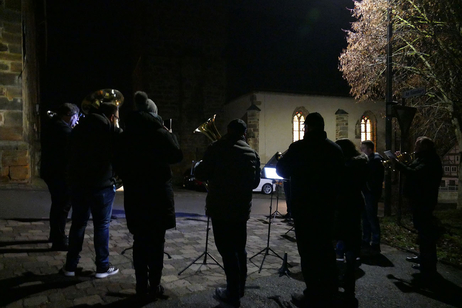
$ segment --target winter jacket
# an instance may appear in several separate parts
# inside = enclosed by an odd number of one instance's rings
[[[366,182],[362,189],[363,193],[372,194],[378,198],[382,195],[382,191],[384,176],[384,167],[382,163],[383,157],[378,153],[373,153],[368,156]]]
[[[70,147],[69,142],[72,130],[70,126],[58,116],[56,116],[46,122],[42,133],[41,144],[41,155],[40,176],[45,180],[58,179],[65,180],[68,171],[69,163]]]
[[[329,139],[324,131],[314,131],[312,132],[306,132],[304,139],[291,144],[287,152],[279,161],[276,167],[277,174],[283,177],[291,179],[292,215],[294,218],[301,217],[305,218],[309,217],[314,221],[321,218],[327,211],[329,216],[333,212],[337,196],[340,176],[344,167],[344,160],[342,151],[340,147]]]
[[[229,135],[225,135],[219,140],[210,145],[205,154],[201,163],[196,167],[195,174],[196,178],[202,181],[208,181],[208,192],[206,200],[206,214],[214,219],[235,220],[241,221],[249,218],[251,208],[253,188],[258,186],[260,179],[260,158],[256,151],[251,148],[246,142],[244,137],[238,138],[234,138]]]
[[[122,178],[124,189],[124,207],[129,231],[134,234],[154,230],[174,228],[176,224],[173,191],[171,182],[172,174],[170,164],[178,163],[183,159],[183,155],[175,136],[163,127],[162,119],[158,116],[144,111],[136,111],[128,115],[125,124],[125,130],[121,137],[116,167],[117,174]]]
[[[115,127],[105,115],[95,112],[89,114],[83,119],[79,123],[73,130],[71,136],[71,149],[70,170],[71,186],[83,189],[97,190],[109,187],[115,184],[113,166],[116,140],[122,130]]]

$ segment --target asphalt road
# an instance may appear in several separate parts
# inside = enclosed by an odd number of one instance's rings
[[[48,218],[51,200],[48,190],[44,188],[31,190],[17,189],[4,189],[0,190],[0,219],[37,219]],[[205,215],[205,203],[206,193],[188,190],[180,188],[175,188],[175,206],[177,215],[192,214]],[[272,212],[276,211],[276,204],[278,207],[278,211],[284,215],[286,212],[286,204],[282,194],[279,201],[275,192],[271,203],[271,196],[258,193],[254,193],[252,211],[251,215],[268,215],[270,211],[270,205],[272,202]],[[118,191],[115,198],[113,214],[117,216],[123,216],[123,191]]]

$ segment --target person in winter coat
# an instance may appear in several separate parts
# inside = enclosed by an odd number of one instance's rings
[[[358,307],[358,302],[355,296],[355,270],[356,258],[359,257],[361,244],[361,215],[364,210],[365,202],[363,195],[361,191],[366,181],[368,159],[366,155],[358,152],[353,142],[348,139],[342,139],[335,141],[342,149],[345,159],[345,167],[341,177],[341,181],[336,209],[334,234],[338,248],[342,247],[344,249],[338,249],[337,255],[342,259],[345,258],[346,266],[342,281],[344,290],[343,298],[348,307]]]
[[[72,223],[69,236],[69,247],[63,272],[65,276],[74,276],[79,262],[87,224],[91,214],[93,218],[96,273],[95,278],[104,278],[118,273],[119,269],[109,262],[109,229],[115,192],[115,176],[113,167],[116,141],[121,131],[113,124],[117,111],[117,107],[109,103],[101,103],[95,100],[87,116],[73,129],[71,137],[71,149],[70,170],[72,213]]]
[[[122,135],[117,167],[117,172],[122,179],[124,190],[124,205],[128,229],[134,235],[133,256],[133,262],[136,280],[136,292],[138,296],[162,297],[164,290],[161,284],[161,278],[163,266],[165,236],[166,230],[176,227],[173,189],[171,180],[173,175],[169,164],[178,163],[183,159],[183,155],[175,136],[164,127],[162,119],[157,113],[157,106],[147,97],[146,93],[139,91],[135,93],[136,110],[127,116],[125,122],[125,129]]]
[[[420,270],[423,275],[432,278],[437,274],[437,258],[436,243],[440,235],[433,212],[437,204],[439,188],[443,173],[441,160],[435,149],[434,142],[429,138],[425,136],[417,137],[415,144],[415,160],[408,165],[395,160],[395,167],[406,176],[403,192],[409,200],[413,216],[413,223],[418,232],[420,257],[417,261],[421,264],[414,264],[413,267]],[[396,157],[401,153],[396,152]]]
[[[50,221],[50,234],[49,238],[52,243],[51,250],[61,250],[66,251],[68,248],[68,238],[65,233],[65,228],[69,212],[71,207],[69,179],[70,139],[72,129],[76,124],[79,118],[79,109],[75,104],[65,103],[58,107],[56,115],[47,121],[44,125],[41,141],[41,164],[40,173],[42,178],[47,185],[51,196]]]
[[[234,307],[240,307],[240,298],[244,296],[244,292],[247,274],[247,254],[245,249],[247,234],[247,223],[251,209],[253,189],[258,186],[260,179],[260,159],[256,151],[251,148],[245,141],[245,135],[247,127],[244,121],[240,119],[235,119],[228,124],[227,134],[217,141],[210,145],[205,154],[202,161],[196,168],[195,172],[196,178],[202,181],[208,181],[208,192],[206,200],[206,215],[211,218],[216,246],[223,260],[227,283],[227,288],[216,288],[215,295],[220,300],[230,304]]]
[[[301,266],[306,288],[302,294],[292,294],[292,302],[298,307],[312,306],[314,307],[330,305],[338,293],[336,260],[334,248],[332,244],[334,213],[339,187],[339,182],[344,166],[344,160],[341,147],[328,139],[324,127],[324,118],[318,113],[309,113],[305,121],[305,134],[304,139],[292,143],[287,152],[278,162],[276,169],[278,176],[291,179],[291,185],[292,215],[294,222],[297,245],[301,260]]]
[[[378,216],[378,203],[382,193],[382,186],[384,178],[384,167],[382,163],[383,158],[380,154],[375,152],[375,146],[373,142],[369,140],[361,141],[361,151],[368,156],[368,171],[364,185],[362,190],[365,198],[365,211],[363,211],[362,223],[363,229],[362,246],[366,252],[370,252],[373,254],[379,254],[381,250],[380,247],[381,234]]]

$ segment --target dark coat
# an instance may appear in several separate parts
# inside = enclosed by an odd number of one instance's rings
[[[67,123],[57,116],[56,116],[45,123],[41,138],[41,155],[40,176],[45,180],[59,179],[64,181],[68,172],[70,151],[70,138],[72,130],[68,123]]]
[[[411,199],[411,204],[418,206],[412,210],[417,211],[421,210],[426,211],[428,210],[433,211],[438,201],[438,194],[443,172],[441,160],[435,150],[429,150],[416,153],[416,159],[407,166],[401,162],[396,162],[396,168],[405,174],[405,183],[403,189],[404,195],[410,199]]]
[[[371,153],[368,157],[366,181],[363,187],[363,193],[372,194],[378,198],[382,195],[382,191],[384,176],[384,167],[382,162],[383,158],[379,153]]]
[[[329,139],[324,131],[319,132],[306,132],[304,139],[291,144],[287,152],[279,161],[276,167],[277,173],[282,177],[291,179],[292,215],[295,218],[309,219],[312,222],[321,223],[320,219],[327,215],[326,219],[331,219],[337,197],[339,187],[338,187],[340,176],[344,167],[344,160],[342,151],[340,147]]]
[[[256,151],[251,148],[245,141],[243,137],[238,139],[225,135],[219,140],[210,145],[206,152],[202,161],[196,168],[195,173],[196,178],[203,181],[208,181],[208,192],[206,200],[206,214],[214,219],[235,220],[241,221],[249,219],[252,201],[252,190],[258,186],[260,179],[260,159]]]
[[[366,181],[368,158],[366,155],[362,154],[346,160],[344,170],[341,176],[337,206],[336,207],[336,212],[335,227],[336,239],[348,239],[356,235],[355,232],[360,230],[361,213],[364,209],[365,205],[365,200],[361,191]]]
[[[106,188],[115,184],[113,165],[116,141],[121,131],[120,129],[115,127],[105,115],[96,112],[89,114],[79,122],[79,124],[73,130],[71,136],[71,151],[70,170],[71,186],[81,189],[87,189],[94,190]]]
[[[120,151],[118,156],[117,173],[122,179],[124,190],[124,207],[129,231],[134,234],[148,232],[152,230],[164,230],[176,227],[173,190],[171,182],[172,174],[170,164],[177,163],[183,159],[183,155],[175,136],[164,128],[160,117],[144,111],[136,111],[127,116],[125,129],[121,139]]]

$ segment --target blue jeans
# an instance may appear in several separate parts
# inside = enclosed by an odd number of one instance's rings
[[[103,272],[107,270],[109,266],[109,228],[115,194],[115,186],[113,186],[97,190],[77,188],[73,188],[71,195],[73,212],[72,213],[72,223],[69,236],[69,250],[67,254],[66,267],[67,270],[75,270],[79,261],[85,233],[86,226],[91,214],[93,218],[94,232],[94,245],[96,257],[95,262],[97,268],[97,272]]]
[[[381,234],[379,221],[378,216],[378,196],[370,193],[364,193],[365,201],[365,210],[363,213],[363,236],[362,241],[367,244],[371,243],[374,245],[380,245]]]

